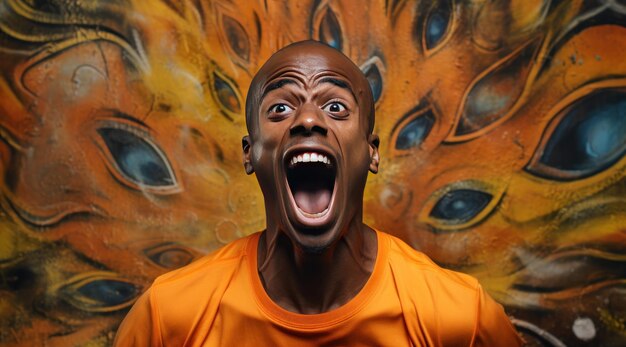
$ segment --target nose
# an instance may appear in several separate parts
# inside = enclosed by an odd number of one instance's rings
[[[314,105],[306,104],[301,107],[298,111],[290,128],[290,136],[299,135],[310,136],[316,133],[325,136],[328,132],[324,116],[322,110]]]

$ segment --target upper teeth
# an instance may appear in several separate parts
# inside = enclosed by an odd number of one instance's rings
[[[290,164],[293,165],[300,162],[319,162],[327,164],[330,164],[330,161],[326,155],[320,153],[314,152],[307,152],[305,153],[301,153],[292,157],[291,161],[290,159]]]

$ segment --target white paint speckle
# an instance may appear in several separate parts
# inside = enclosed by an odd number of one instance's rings
[[[586,317],[580,317],[575,320],[572,326],[572,330],[577,338],[584,341],[589,341],[596,336],[596,330],[595,326],[593,322],[590,318]]]

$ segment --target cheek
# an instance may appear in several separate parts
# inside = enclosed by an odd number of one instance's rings
[[[258,143],[256,143],[252,146],[251,151],[252,162],[255,163],[256,163],[262,160],[263,151],[263,147],[262,144]]]
[[[272,135],[270,127],[260,128],[260,133],[264,135],[257,136],[253,143],[251,150],[251,154],[252,162],[255,167],[270,167],[275,160],[277,155],[277,150],[279,147],[281,138],[278,136],[270,136]]]
[[[345,151],[346,149],[345,155],[346,155],[351,166],[355,168],[355,173],[364,168],[365,172],[369,167],[370,157],[369,144],[366,137],[359,133],[353,140],[346,144]]]

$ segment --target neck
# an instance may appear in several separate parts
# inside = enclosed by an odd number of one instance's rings
[[[368,280],[374,268],[378,246],[375,232],[359,220],[357,222],[349,224],[339,240],[320,252],[308,252],[301,249],[280,229],[269,227],[261,236],[258,251],[258,270],[267,294],[274,302],[288,311],[305,314],[314,314],[330,311],[343,305],[355,297]]]

